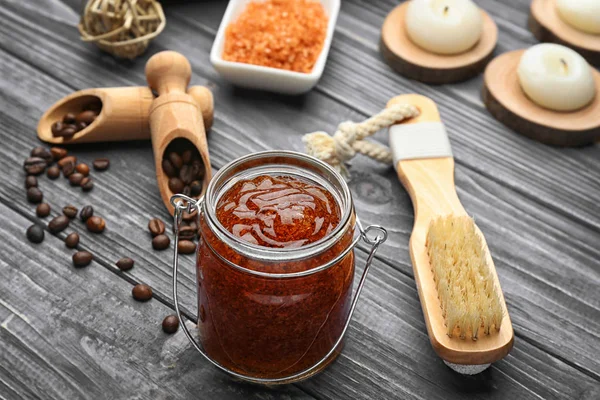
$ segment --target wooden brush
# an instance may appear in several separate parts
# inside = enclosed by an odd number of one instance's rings
[[[398,176],[410,195],[415,212],[415,220],[409,246],[415,278],[431,343],[437,354],[453,369],[464,374],[473,374],[481,372],[493,362],[505,357],[512,348],[514,338],[512,326],[493,262],[483,234],[467,214],[459,200],[454,186],[454,162],[448,138],[434,102],[426,97],[412,94],[395,97],[388,102],[388,106],[400,103],[415,105],[420,111],[419,116],[391,127],[389,131],[391,147]]]

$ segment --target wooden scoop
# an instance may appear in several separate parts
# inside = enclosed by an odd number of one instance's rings
[[[169,178],[162,169],[162,162],[166,148],[176,139],[186,139],[196,147],[201,156],[205,169],[203,181],[203,193],[211,178],[211,170],[204,122],[197,102],[186,90],[191,77],[191,67],[187,59],[181,54],[171,51],[163,51],[151,57],[146,65],[146,75],[149,86],[158,93],[158,97],[153,100],[150,110],[150,126],[155,162],[158,185],[163,201],[170,213],[175,212],[169,200],[174,193],[169,189],[168,182]]]
[[[152,92],[149,87],[121,87],[117,88],[97,88],[81,90],[71,94],[59,100],[47,110],[39,121],[37,129],[38,137],[43,141],[53,144],[69,144],[112,141],[145,140],[150,138],[149,116],[151,104],[154,99]],[[61,120],[66,113],[72,113],[77,114],[83,110],[85,106],[98,101],[102,102],[102,109],[95,121],[87,127],[69,138],[59,137],[53,137],[51,130],[52,124]],[[213,119],[213,98],[210,90],[202,86],[193,86],[187,91],[195,100],[200,108],[206,129],[210,129]]]

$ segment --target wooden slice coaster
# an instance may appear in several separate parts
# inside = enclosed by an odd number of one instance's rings
[[[591,34],[578,30],[562,20],[556,8],[556,0],[533,0],[531,4],[529,20],[528,24],[530,30],[537,39],[543,42],[552,42],[562,44],[572,48],[580,54],[593,65],[600,66],[600,35]]]
[[[412,79],[433,84],[441,84],[457,82],[466,80],[480,73],[491,59],[496,45],[498,33],[497,26],[489,15],[482,10],[483,18],[482,36],[475,46],[466,52],[454,55],[444,55],[432,53],[419,47],[410,40],[405,28],[405,16],[409,2],[405,2],[391,11],[386,18],[382,27],[380,46],[381,51],[387,63],[400,74]]]
[[[496,119],[517,132],[523,135],[546,144],[557,146],[581,146],[593,143],[600,138],[600,95],[596,95],[595,99],[587,106],[579,110],[568,112],[561,112],[549,110],[538,105],[529,99],[521,88],[517,73],[518,65],[525,50],[519,50],[502,54],[493,60],[487,67],[484,75],[483,100],[488,110]],[[594,78],[598,93],[600,93],[600,72],[592,68]]]

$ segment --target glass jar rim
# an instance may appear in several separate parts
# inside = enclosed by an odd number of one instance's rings
[[[311,156],[299,152],[280,150],[269,150],[250,154],[234,160],[223,167],[215,174],[206,191],[202,205],[202,212],[209,228],[213,234],[231,248],[243,256],[257,260],[285,262],[300,260],[314,256],[327,250],[340,240],[353,220],[352,216],[354,211],[351,194],[347,184],[339,172],[326,163]],[[254,244],[241,240],[226,229],[220,222],[216,216],[216,204],[222,194],[236,182],[241,179],[269,172],[284,175],[294,175],[311,180],[322,185],[328,190],[332,191],[342,215],[338,224],[329,234],[320,240],[305,246],[294,248],[271,248]],[[257,271],[238,266],[243,269],[253,273]]]

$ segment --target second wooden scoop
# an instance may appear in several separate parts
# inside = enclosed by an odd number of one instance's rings
[[[168,185],[169,178],[165,173],[162,167],[162,161],[168,146],[174,141],[184,139],[188,141],[198,150],[205,168],[203,182],[203,192],[205,191],[211,178],[211,168],[204,124],[198,104],[191,95],[185,93],[191,77],[191,67],[189,61],[181,54],[171,51],[163,51],[150,58],[146,65],[146,78],[151,89],[155,90],[158,95],[152,103],[150,110],[150,126],[158,186],[164,203],[170,213],[175,212],[169,200],[173,194]]]

